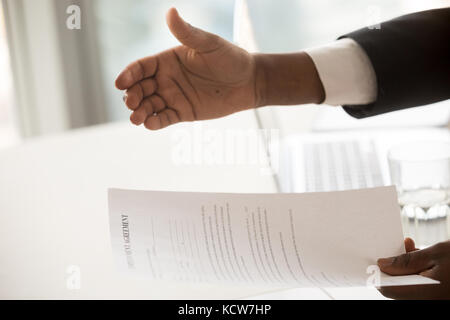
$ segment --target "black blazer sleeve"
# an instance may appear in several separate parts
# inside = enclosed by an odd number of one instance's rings
[[[382,23],[379,29],[364,28],[340,37],[353,39],[364,49],[372,63],[377,78],[378,90],[377,100],[373,103],[366,105],[348,105],[343,107],[349,114],[357,118],[362,118],[402,109],[429,104],[435,102],[450,99],[450,7],[420,12],[407,15]]]

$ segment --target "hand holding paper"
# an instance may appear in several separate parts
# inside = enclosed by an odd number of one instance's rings
[[[325,287],[364,286],[368,283],[377,286],[436,283],[436,281],[416,275],[393,277],[380,273],[377,264],[377,258],[398,255],[405,252],[396,193],[392,186],[372,189],[321,193],[289,194],[235,194],[110,190],[109,195],[110,217],[113,250],[120,269],[162,280],[219,283],[233,283],[245,285],[263,284],[272,287]]]

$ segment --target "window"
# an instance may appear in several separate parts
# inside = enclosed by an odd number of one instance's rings
[[[13,113],[13,99],[12,80],[10,68],[8,46],[3,13],[2,7],[0,2],[0,81],[0,149],[12,145],[18,141],[18,134],[14,124]]]

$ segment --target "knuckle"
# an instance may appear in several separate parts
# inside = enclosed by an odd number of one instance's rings
[[[400,267],[407,267],[409,264],[410,259],[411,261],[411,255],[408,253],[406,253],[400,256],[396,257],[395,257],[393,265],[394,263]]]
[[[447,242],[441,242],[435,245],[437,251],[449,251],[450,249],[450,241],[445,241]]]
[[[139,58],[137,61],[136,59],[135,65],[138,67],[136,68],[140,71],[137,71],[143,79],[144,77],[145,79],[145,69],[143,65],[143,63]]]
[[[450,241],[446,241],[448,242],[442,242],[437,244],[430,248],[430,252],[429,253],[431,258],[435,260],[441,258],[443,254],[450,254]]]
[[[392,265],[393,265],[400,268],[405,268],[409,266],[411,262],[412,257],[411,253],[406,253],[404,254],[403,254],[394,258]]]
[[[430,248],[429,252],[428,250],[429,255],[432,259],[436,259],[442,253],[443,249],[441,244],[439,243]]]

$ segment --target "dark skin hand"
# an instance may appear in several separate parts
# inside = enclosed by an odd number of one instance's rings
[[[177,38],[181,45],[151,56],[140,59],[130,64],[121,72],[116,80],[116,87],[121,90],[125,90],[124,102],[132,112],[130,119],[133,124],[138,125],[144,124],[147,129],[158,130],[179,122],[213,119],[248,109],[269,105],[291,105],[311,103],[319,103],[324,100],[324,90],[312,59],[304,52],[289,54],[252,54],[218,36],[196,28],[185,22],[173,7],[167,14],[167,24],[172,34]]]
[[[442,242],[422,250],[416,249],[413,239],[405,238],[405,248],[407,253],[396,257],[378,259],[378,265],[383,272],[393,276],[419,274],[432,279],[440,281],[440,284],[423,285],[413,286],[383,287],[378,290],[386,297],[394,299],[415,299],[419,300],[440,299],[450,299],[450,241]]]

